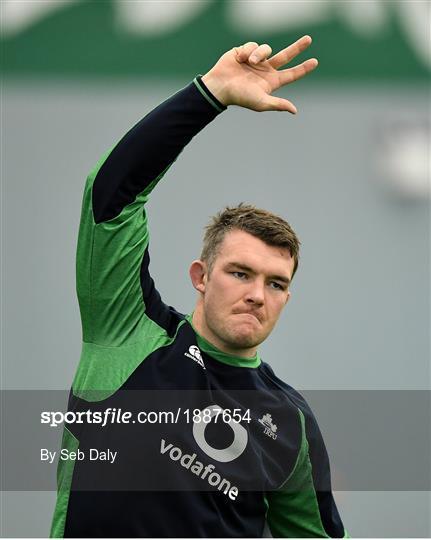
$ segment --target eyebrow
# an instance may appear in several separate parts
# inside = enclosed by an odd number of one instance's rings
[[[239,263],[235,262],[231,262],[226,265],[227,268],[236,268],[240,270],[243,270],[252,274],[255,275],[256,273],[252,268],[246,265]],[[269,278],[275,280],[280,281],[286,284],[287,285],[289,285],[291,280],[286,276],[274,275],[270,275]]]

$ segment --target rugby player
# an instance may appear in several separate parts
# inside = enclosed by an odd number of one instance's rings
[[[69,411],[114,411],[143,408],[149,394],[154,408],[159,395],[165,407],[177,391],[182,392],[177,411],[183,422],[133,425],[127,432],[117,425],[72,424],[64,428],[63,447],[69,455],[116,455],[109,463],[92,463],[90,458],[59,462],[57,503],[51,533],[52,537],[261,537],[266,523],[274,537],[342,537],[346,535],[332,495],[328,456],[315,417],[301,395],[275,375],[269,364],[261,360],[257,347],[269,336],[290,296],[290,285],[299,261],[299,239],[285,219],[250,205],[230,206],[216,215],[206,229],[201,257],[191,263],[190,277],[198,296],[194,311],[186,316],[163,302],[149,272],[149,239],[145,204],[152,191],[190,140],[232,104],[256,111],[284,111],[295,114],[297,109],[289,100],[271,95],[274,91],[305,76],[317,66],[317,59],[309,59],[293,67],[282,68],[310,45],[311,37],[305,36],[273,56],[269,45],[250,42],[227,51],[204,76],[199,76],[144,117],[99,162],[86,180],[77,253],[77,288],[83,328],[82,356],[70,393]],[[205,184],[204,171],[196,171],[199,184]]]

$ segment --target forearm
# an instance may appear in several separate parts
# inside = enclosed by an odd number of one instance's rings
[[[148,114],[126,134],[114,148],[97,173],[93,187],[93,211],[96,222],[106,221],[116,215],[140,193],[147,189],[153,181],[160,177],[195,135],[216,117],[225,107],[199,80],[195,81],[172,96]]]

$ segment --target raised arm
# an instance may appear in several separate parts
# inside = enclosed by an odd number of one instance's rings
[[[193,82],[157,107],[135,125],[99,163],[87,179],[82,210],[77,257],[77,287],[82,319],[84,342],[114,347],[118,347],[140,340],[144,312],[159,324],[166,327],[168,314],[160,299],[148,274],[148,230],[144,205],[152,190],[191,139],[225,108],[208,90],[198,76]]]
[[[89,370],[96,374],[102,371],[100,364],[107,368],[110,361],[127,365],[131,358],[142,360],[149,351],[166,344],[174,335],[181,318],[177,312],[163,303],[149,274],[148,229],[144,206],[152,190],[191,139],[229,105],[243,106],[257,111],[274,109],[296,111],[290,102],[270,96],[271,92],[303,76],[317,65],[317,60],[308,60],[299,66],[284,70],[276,70],[310,45],[311,39],[306,36],[294,44],[268,59],[271,51],[268,46],[249,43],[226,52],[207,74],[196,79],[156,108],[127,133],[113,149],[101,160],[87,179],[83,202],[77,253],[77,288],[83,330],[84,354],[73,386],[94,386]],[[126,377],[136,366],[132,364],[122,371],[122,378]],[[107,384],[114,387],[122,381],[108,380]],[[257,56],[258,62],[253,62],[253,55]]]

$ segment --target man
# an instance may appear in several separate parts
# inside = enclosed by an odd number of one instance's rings
[[[71,391],[69,410],[103,414],[113,422],[103,425],[90,421],[69,425],[64,431],[63,448],[76,459],[60,461],[58,483],[59,490],[51,535],[58,537],[260,537],[266,520],[274,536],[310,537],[343,537],[345,532],[332,497],[328,458],[316,421],[302,397],[275,376],[270,367],[261,361],[256,348],[270,333],[289,298],[289,286],[298,265],[299,240],[287,222],[268,212],[244,205],[221,212],[207,228],[201,258],[191,263],[190,276],[199,297],[193,314],[185,316],[163,303],[149,274],[148,231],[144,205],[150,193],[191,138],[231,104],[257,111],[275,110],[297,112],[292,102],[271,95],[274,90],[302,77],[318,65],[314,58],[290,69],[278,70],[310,45],[312,38],[305,36],[273,57],[270,47],[251,42],[226,52],[211,70],[150,112],[103,158],[89,177],[85,188],[77,254],[77,287],[83,327],[83,352]],[[175,422],[150,422],[150,413],[160,419],[176,411]],[[112,419],[128,410],[120,423]]]

